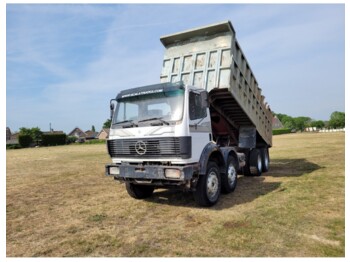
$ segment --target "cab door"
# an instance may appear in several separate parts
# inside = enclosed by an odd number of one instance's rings
[[[192,140],[192,158],[198,160],[199,160],[203,149],[212,139],[212,135],[210,115],[208,106],[204,105],[202,96],[200,92],[207,92],[203,90],[199,92],[190,90],[189,95],[189,129],[191,134]]]

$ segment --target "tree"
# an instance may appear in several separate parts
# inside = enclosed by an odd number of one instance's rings
[[[111,126],[111,119],[107,119],[104,123],[103,126],[103,128],[108,128],[108,130]]]
[[[275,114],[282,123],[283,125],[290,117],[291,119],[291,117],[285,114],[282,114],[278,113],[276,114]]]
[[[344,112],[340,112],[336,111],[331,114],[329,122],[329,127],[334,128],[344,128],[345,126],[345,114]]]
[[[40,140],[41,140],[42,134],[42,132],[39,127],[29,128],[22,127],[21,129],[20,127],[19,135],[27,135],[31,137],[32,139],[32,141],[37,142]]]
[[[304,131],[305,128],[308,127],[311,121],[311,118],[302,116],[294,118],[295,126],[296,129],[302,131]]]
[[[40,140],[42,137],[42,130],[41,132],[40,128],[36,127],[31,129],[33,140],[36,141]]]
[[[285,114],[276,114],[276,115],[281,122],[285,128],[294,129],[296,129],[296,125],[294,119],[292,117]]]
[[[325,122],[321,120],[317,120],[319,121],[312,121],[310,124],[311,127],[322,128],[326,127],[325,126]]]
[[[296,129],[296,125],[294,119],[291,117],[286,117],[285,119],[284,117],[284,122],[282,122],[282,123],[285,128]]]
[[[275,114],[282,123],[285,128],[293,129],[302,131],[307,127],[308,127],[312,126],[312,122],[310,117],[301,116],[299,117],[292,117],[288,115],[284,114]],[[321,125],[324,124],[321,120],[322,124],[318,123],[319,124]]]
[[[96,132],[95,129],[94,125],[92,125],[91,131],[94,132]]]
[[[21,135],[30,135],[31,137],[31,129],[23,127],[22,127],[18,130],[20,130],[19,133]]]

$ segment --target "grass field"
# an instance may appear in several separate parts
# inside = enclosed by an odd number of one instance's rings
[[[304,133],[274,136],[274,145],[270,152],[271,162],[270,172],[264,174],[260,177],[239,177],[236,191],[228,195],[222,195],[217,205],[211,208],[200,208],[196,206],[192,194],[166,190],[157,190],[152,198],[145,200],[135,200],[128,196],[123,185],[104,175],[104,164],[110,162],[105,145],[64,146],[15,150],[7,150],[6,198],[6,253],[8,257],[65,256],[102,256],[109,257],[160,256],[261,257],[302,257],[345,256],[345,133],[308,134]]]

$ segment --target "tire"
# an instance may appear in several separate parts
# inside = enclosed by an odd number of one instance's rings
[[[269,169],[270,160],[269,156],[269,152],[268,148],[263,148],[259,151],[261,151],[262,163],[262,172],[267,172]]]
[[[245,164],[241,169],[240,167],[241,174],[243,174],[245,176],[250,176],[254,175],[250,173],[250,158],[252,151],[250,150],[246,150],[245,152],[244,150],[245,158]]]
[[[149,186],[140,185],[129,183],[131,182],[126,182],[126,189],[129,195],[134,198],[137,199],[144,199],[149,197],[153,194],[154,188],[155,187]]]
[[[222,183],[221,192],[227,194],[232,192],[235,190],[237,183],[237,174],[236,163],[235,159],[231,156],[228,157],[226,173],[222,175],[221,180],[222,178]]]
[[[216,204],[219,198],[221,190],[221,177],[218,166],[215,162],[210,161],[207,167],[207,171],[205,175],[201,175],[199,178],[194,196],[196,203],[201,206],[207,207],[212,206]]]
[[[249,170],[251,175],[256,176],[261,176],[262,172],[262,168],[263,164],[262,163],[262,159],[260,150],[256,149],[253,149],[250,154],[249,161]]]

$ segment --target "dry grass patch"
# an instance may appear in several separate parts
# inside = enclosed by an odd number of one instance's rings
[[[6,251],[8,256],[191,256],[345,256],[345,250],[345,198],[345,172],[344,133],[325,133],[323,134],[293,134],[274,137],[274,146],[271,150],[271,170],[260,177],[246,177],[240,176],[236,191],[228,195],[222,195],[217,205],[209,209],[197,207],[190,193],[185,193],[169,190],[157,190],[150,199],[139,201],[128,197],[124,186],[104,176],[104,164],[110,162],[105,145],[68,146],[14,150],[7,150],[7,233]]]

